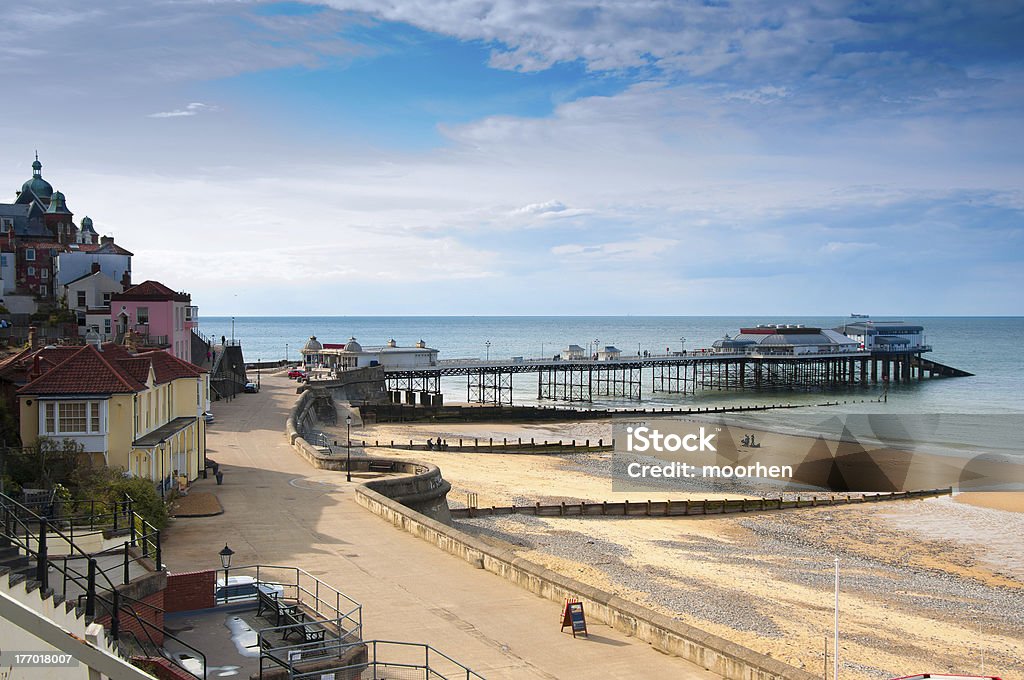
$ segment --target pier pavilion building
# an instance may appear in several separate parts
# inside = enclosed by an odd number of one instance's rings
[[[311,371],[322,370],[335,371],[376,366],[380,366],[387,370],[410,370],[425,369],[437,366],[438,349],[428,348],[422,339],[410,347],[399,346],[395,340],[390,338],[384,346],[362,346],[353,336],[344,344],[322,343],[312,335],[301,351],[304,366]]]
[[[847,354],[863,351],[858,341],[834,330],[809,327],[799,324],[763,324],[755,327],[741,328],[739,334],[733,337],[726,335],[721,339],[713,343],[713,351],[717,354],[743,354],[753,356],[801,356]]]

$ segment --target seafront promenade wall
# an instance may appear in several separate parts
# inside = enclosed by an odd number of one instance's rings
[[[356,488],[356,502],[396,526],[478,567],[492,572],[538,595],[559,603],[570,597],[582,601],[588,616],[650,644],[660,651],[689,660],[729,680],[817,680],[817,676],[746,648],[569,577],[517,556],[514,552],[494,547],[463,531],[425,516],[381,493],[369,483]]]
[[[304,436],[322,420],[317,414],[325,411],[336,412],[333,400],[329,392],[317,388],[304,391],[291,410],[286,423],[286,435],[295,451],[316,468],[344,472],[350,461],[352,472],[379,472],[396,473],[401,476],[379,478],[365,483],[379,493],[412,510],[440,522],[451,523],[451,518],[447,501],[447,494],[452,486],[442,478],[440,469],[434,465],[413,461],[398,460],[391,458],[377,458],[361,455],[348,457],[345,450],[336,451],[312,445]]]

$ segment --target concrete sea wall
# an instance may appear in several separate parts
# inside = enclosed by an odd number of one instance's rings
[[[570,597],[582,601],[588,616],[646,642],[663,652],[684,658],[730,680],[817,680],[817,676],[741,646],[569,577],[519,557],[513,552],[494,547],[467,533],[418,513],[388,497],[366,484],[356,489],[357,502],[392,524],[478,567],[492,572],[538,595],[559,603]]]

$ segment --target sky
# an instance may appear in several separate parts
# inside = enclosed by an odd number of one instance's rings
[[[5,38],[1,43],[0,189],[18,190],[38,149],[44,177],[67,196],[68,208],[133,252],[133,280],[155,279],[191,294],[202,315],[484,315],[1024,315],[1024,2],[813,0],[792,3],[703,0],[338,0],[282,3],[235,0],[103,0],[93,3],[24,0],[4,10]]]

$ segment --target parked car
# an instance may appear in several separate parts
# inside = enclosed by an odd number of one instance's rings
[[[256,393],[259,391],[259,387],[256,383],[252,382],[247,382],[244,387],[244,391],[247,393]]]
[[[288,372],[288,377],[293,379],[297,378],[302,379],[306,378],[306,372],[300,369],[293,369]]]
[[[210,424],[214,422],[214,413],[207,411],[202,414],[203,419],[206,424]]]
[[[229,602],[242,602],[256,599],[258,591],[276,597],[281,597],[283,593],[283,587],[279,584],[256,581],[255,577],[247,576],[230,576],[225,586],[223,575],[217,579],[215,590],[215,602],[219,604]]]

